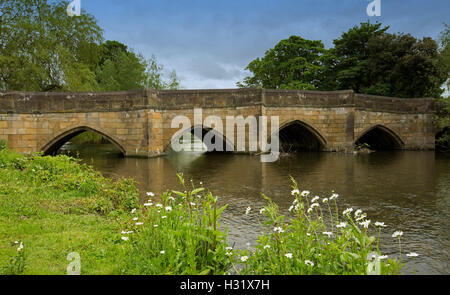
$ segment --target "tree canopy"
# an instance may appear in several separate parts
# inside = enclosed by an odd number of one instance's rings
[[[264,57],[253,60],[246,68],[253,74],[237,84],[239,87],[256,86],[273,89],[301,89],[334,90],[352,89],[356,92],[378,95],[402,97],[439,97],[442,92],[441,85],[448,79],[448,72],[442,66],[443,54],[436,41],[427,37],[420,40],[408,34],[399,33],[395,34],[387,33],[388,27],[384,27],[379,23],[373,24],[367,22],[351,28],[333,41],[334,46],[329,49],[325,49],[321,41],[310,41],[295,35],[280,41],[275,47],[267,51]]]
[[[0,89],[38,91],[95,91],[126,90],[147,87],[160,89],[167,88],[178,88],[179,84],[176,72],[172,72],[166,81],[163,74],[163,67],[158,64],[154,55],[148,61],[140,54],[135,53],[125,45],[116,41],[104,41],[102,30],[93,16],[83,10],[80,16],[72,17],[68,16],[66,10],[69,1],[25,0],[0,0]]]

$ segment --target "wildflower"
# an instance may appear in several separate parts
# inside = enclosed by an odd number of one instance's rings
[[[392,236],[394,238],[399,237],[403,235],[403,232],[401,231],[395,231]]]
[[[324,204],[328,202],[328,198],[324,198],[322,201]]]
[[[281,228],[283,227],[276,227],[275,226],[274,231],[280,233],[284,232],[285,231]]]
[[[314,207],[318,207],[321,205],[318,203],[313,203],[311,206],[312,209],[316,208]]]
[[[230,252],[226,252],[225,255],[230,256],[233,254]]]
[[[136,208],[135,208],[131,210],[131,214],[134,214],[136,212]]]
[[[323,232],[323,234],[329,236],[327,237],[331,237],[332,233],[333,232]]]
[[[356,212],[354,214],[355,217],[357,217],[363,212],[361,211],[363,210],[360,209],[356,210]]]
[[[297,198],[296,200],[295,198],[292,204],[294,205],[297,204],[298,200],[297,202]]]
[[[374,223],[376,225],[374,226],[381,227],[385,227],[387,226],[383,223],[385,222],[378,222],[378,221]]]
[[[140,225],[143,225],[143,222],[138,222],[134,224],[138,226]]]
[[[264,249],[267,249],[271,247],[270,245],[266,245],[265,244]]]
[[[158,208],[162,208],[163,206],[162,205],[158,203],[159,204],[154,205]]]
[[[149,203],[144,203],[144,206],[148,207],[153,205],[152,204],[151,202]]]
[[[251,211],[251,207],[250,206],[248,207],[247,208],[245,212],[246,215]]]
[[[357,218],[356,219],[357,222],[362,220],[367,217],[367,214],[363,213],[365,214],[362,214]]]
[[[165,251],[163,250],[159,252],[161,253],[159,254],[165,254]]]
[[[241,262],[242,261],[244,262],[248,260],[248,256],[242,256],[241,258]]]
[[[291,191],[291,195],[296,195],[300,194],[300,191],[297,189],[295,189]]]
[[[160,218],[165,219],[167,218],[167,216],[163,216]]]
[[[122,231],[121,234],[129,234],[133,233],[133,231]]]
[[[335,226],[338,228],[346,228],[347,224],[346,222],[341,222]]]
[[[292,259],[292,253],[288,253],[284,255],[289,259]]]
[[[138,217],[135,217],[131,220],[136,221],[138,220]]]
[[[175,198],[171,196],[167,198],[169,199],[167,200],[175,201]]]
[[[314,203],[315,202],[321,198],[318,196],[316,196],[310,201]]]
[[[308,208],[307,213],[310,213],[314,210],[312,208]]]
[[[306,233],[307,236],[311,236],[311,234],[310,233]]]
[[[336,199],[340,196],[339,195],[335,193],[334,192],[330,198],[330,200]]]
[[[172,211],[172,207],[170,206],[166,206],[165,209],[167,212],[171,212]]]
[[[20,244],[18,248],[17,249],[18,253],[19,252],[23,250],[23,244],[21,241]]]
[[[388,255],[382,255],[378,257],[378,261],[379,260],[387,259],[388,257]]]
[[[154,228],[157,228],[159,226],[156,224],[155,223]]]
[[[366,221],[359,223],[361,225],[365,227],[363,228],[368,228],[371,221],[370,220],[366,220]]]
[[[259,214],[261,214],[267,210],[265,208],[261,208],[259,212],[261,213]]]
[[[197,205],[193,202],[190,202],[191,207],[192,206],[196,206]]]
[[[130,239],[127,237],[121,237],[122,240],[127,241]]]
[[[313,265],[314,267],[314,263],[313,262],[309,260],[305,260],[305,264],[312,267]]]
[[[352,212],[353,210],[353,208],[348,208],[343,211],[343,215],[346,215]]]
[[[145,193],[147,194],[147,196],[155,197],[153,196],[155,196],[154,193],[150,192]]]
[[[290,212],[295,208],[293,207],[295,206],[291,205],[288,210]]]
[[[306,197],[311,193],[308,191],[302,191],[301,195],[302,197]]]
[[[415,257],[419,256],[419,254],[414,252],[410,252],[412,253],[406,254],[406,256],[411,257]]]
[[[234,248],[230,247],[227,247],[224,249],[228,250],[232,250]]]

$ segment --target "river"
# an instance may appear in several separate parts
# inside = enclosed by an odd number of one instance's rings
[[[393,231],[400,230],[404,232],[402,240],[402,253],[415,252],[421,254],[416,260],[416,274],[449,274],[450,224],[450,155],[429,151],[381,151],[368,154],[320,153],[300,153],[286,157],[281,157],[279,161],[272,163],[261,163],[258,156],[231,154],[170,153],[166,156],[148,159],[140,158],[122,158],[108,144],[75,146],[68,143],[69,149],[78,151],[80,158],[107,177],[133,177],[136,181],[143,197],[148,192],[160,193],[169,189],[181,189],[176,175],[177,171],[184,173],[185,179],[201,183],[224,203],[228,203],[229,207],[223,215],[222,226],[228,226],[230,243],[242,248],[254,245],[261,228],[258,222],[259,210],[265,203],[261,196],[262,192],[275,201],[286,215],[292,202],[290,175],[299,182],[301,190],[309,190],[312,194],[323,197],[330,196],[332,190],[339,194],[339,206],[343,209],[350,207],[364,210],[372,222],[382,221],[389,226],[382,230],[381,251],[385,254],[395,256],[398,251],[397,240],[391,237]],[[412,273],[412,263],[408,263],[403,270],[404,273]],[[249,206],[253,209],[245,216],[245,210]],[[411,261],[406,256],[404,262]]]

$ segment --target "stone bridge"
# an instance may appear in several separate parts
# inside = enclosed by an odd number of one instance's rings
[[[126,156],[138,156],[149,157],[164,154],[171,146],[172,136],[181,129],[172,127],[172,119],[179,115],[184,115],[192,121],[193,129],[209,130],[215,126],[204,123],[195,125],[193,121],[194,108],[202,108],[203,118],[210,116],[218,116],[225,121],[227,116],[257,116],[279,116],[280,144],[284,150],[301,149],[331,151],[349,151],[358,143],[368,143],[373,149],[405,149],[412,150],[435,149],[435,129],[432,122],[434,110],[434,100],[429,98],[404,99],[357,94],[352,91],[334,91],[330,92],[289,90],[269,90],[257,88],[246,89],[204,90],[166,90],[160,91],[147,89],[119,92],[85,93],[44,93],[9,91],[0,91],[0,140],[7,140],[10,148],[20,153],[28,154],[41,151],[47,154],[52,154],[73,137],[85,131],[95,131],[111,142]],[[238,151],[249,152],[249,136],[246,136],[245,148]],[[227,143],[235,144],[237,138],[225,138]]]

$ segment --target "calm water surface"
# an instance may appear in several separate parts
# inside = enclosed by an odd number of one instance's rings
[[[121,158],[106,145],[84,145],[80,150],[80,158],[108,177],[132,177],[137,181],[143,197],[148,190],[158,194],[169,189],[181,189],[175,173],[183,172],[187,180],[193,179],[197,184],[201,181],[223,203],[228,203],[229,207],[224,213],[222,224],[230,229],[230,243],[241,248],[248,247],[247,243],[254,244],[261,229],[258,221],[259,211],[264,205],[261,192],[270,197],[288,214],[287,209],[292,204],[290,174],[298,181],[301,189],[311,191],[312,195],[329,196],[332,190],[340,194],[339,201],[340,211],[348,207],[359,208],[366,212],[372,221],[383,221],[388,225],[382,238],[382,253],[394,256],[398,251],[396,240],[390,236],[396,230],[403,230],[402,249],[404,253],[412,251],[421,254],[416,260],[416,272],[420,274],[449,274],[450,224],[450,156],[433,152],[378,152],[360,155],[333,153],[301,153],[294,156],[280,158],[276,163],[261,163],[258,156],[223,154],[199,154],[173,153],[163,157],[149,159],[131,158]],[[412,262],[403,269],[405,273],[412,273]],[[254,209],[247,215],[243,214],[248,206]]]

